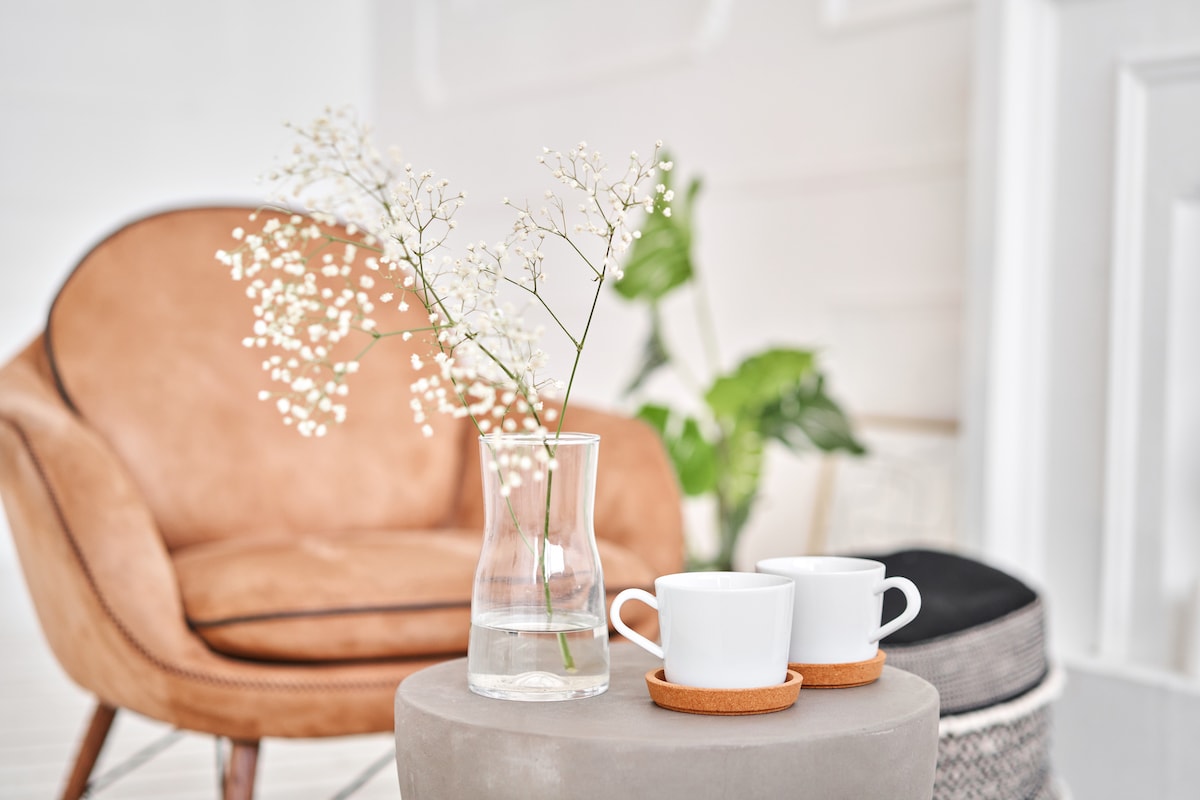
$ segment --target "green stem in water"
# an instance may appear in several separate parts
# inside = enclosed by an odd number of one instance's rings
[[[543,529],[543,543],[539,557],[539,566],[542,574],[544,598],[548,620],[553,617],[553,605],[550,584],[550,576],[547,571],[546,553],[549,543],[550,518],[553,478],[553,470],[547,470],[545,514]],[[568,672],[576,672],[576,667],[565,632],[560,631],[556,633],[564,668]],[[547,445],[548,450],[553,457],[555,451]]]
[[[583,331],[576,344],[575,353],[556,431],[556,435],[561,433],[571,392],[591,325],[593,321],[606,275],[606,270],[602,270],[596,281],[596,288]],[[549,542],[551,492],[553,481],[553,471],[548,469],[543,538],[543,545],[540,555],[540,565],[543,577],[544,594],[548,618],[552,617],[553,611],[549,577],[546,571],[545,553]],[[576,668],[565,633],[560,631],[557,636],[560,651],[566,672],[574,672]],[[611,241],[606,256],[611,252]],[[555,451],[551,448],[549,452],[553,456]],[[610,238],[613,231],[610,227]]]

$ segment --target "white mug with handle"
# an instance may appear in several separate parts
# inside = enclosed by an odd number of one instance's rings
[[[781,684],[786,680],[793,607],[793,581],[780,576],[754,573],[724,572],[696,572],[667,575],[655,579],[655,594],[636,588],[622,590],[613,601],[610,614],[614,628],[632,642],[663,660],[666,681],[684,686],[720,689],[760,688]],[[631,628],[620,618],[621,607],[633,599],[657,609],[662,645],[657,644]]]
[[[789,577],[795,584],[794,603],[789,662],[796,664],[843,664],[869,661],[877,655],[879,641],[908,624],[918,615],[921,607],[921,594],[911,580],[901,577],[885,577],[885,564],[870,559],[829,556],[798,556],[766,559],[756,563],[757,572]],[[884,592],[890,589],[901,590],[906,598],[906,609],[895,618],[881,625]]]

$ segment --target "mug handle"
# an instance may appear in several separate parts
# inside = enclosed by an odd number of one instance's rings
[[[656,596],[640,588],[628,588],[618,593],[611,604],[610,615],[614,628],[633,643],[646,650],[659,659],[663,659],[664,653],[661,647],[632,629],[620,618],[620,609],[627,600],[638,600],[657,610],[658,606]]]
[[[895,588],[901,590],[906,598],[906,606],[904,611],[898,616],[886,624],[882,625],[870,641],[875,643],[893,633],[911,622],[918,614],[921,608],[921,595],[915,584],[909,579],[902,577],[887,577],[881,583],[874,593],[882,595],[887,589]]]

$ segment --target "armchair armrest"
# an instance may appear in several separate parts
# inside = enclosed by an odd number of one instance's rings
[[[187,626],[173,563],[152,514],[127,469],[102,438],[68,408],[55,389],[40,338],[0,370],[0,494],[41,627],[54,654],[72,680],[108,705],[130,709],[177,727],[251,741],[267,736],[323,736],[388,730],[392,724],[390,698],[401,678],[437,659],[421,658],[365,663],[309,665],[233,660],[211,650]]]
[[[130,648],[152,661],[166,663],[198,647],[185,622],[171,561],[151,515],[124,468],[104,442],[62,402],[50,379],[40,338],[0,371],[0,492],[34,606],[52,650],[72,679],[111,703],[136,707],[125,695]]]

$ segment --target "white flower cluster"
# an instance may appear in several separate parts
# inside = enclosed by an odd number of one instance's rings
[[[273,399],[287,423],[295,423],[304,435],[324,435],[327,420],[340,421],[345,417],[346,376],[357,371],[358,361],[333,361],[331,349],[354,330],[370,330],[373,305],[368,293],[369,279],[358,277],[359,288],[354,288],[358,245],[346,241],[337,249],[328,233],[312,219],[296,214],[292,216],[269,215],[259,232],[247,234],[239,227],[232,235],[244,244],[233,252],[220,251],[216,257],[230,268],[234,280],[248,280],[247,295],[256,301],[253,334],[242,341],[247,346],[274,350],[262,364],[273,380],[287,387],[280,392],[260,392],[260,399]]]
[[[538,344],[545,331],[526,313],[532,306],[571,342],[579,359],[593,317],[574,325],[555,314],[541,290],[547,278],[547,244],[566,243],[560,250],[578,258],[597,297],[605,278],[619,278],[619,259],[639,234],[635,224],[642,213],[669,212],[664,186],[647,191],[654,175],[672,165],[657,160],[661,142],[647,161],[633,154],[620,178],[610,181],[602,157],[582,143],[565,154],[546,149],[538,160],[581,200],[571,207],[552,190],[538,209],[503,201],[517,213],[509,236],[493,244],[482,241],[467,244],[455,255],[448,244],[467,193],[451,191],[449,181],[381,156],[369,142],[369,131],[348,111],[329,111],[306,129],[296,129],[299,141],[288,160],[267,178],[277,187],[280,205],[303,208],[302,212],[265,212],[251,217],[262,224],[256,232],[233,231],[239,246],[216,254],[255,301],[256,322],[244,344],[269,352],[262,365],[278,387],[259,396],[274,401],[287,424],[295,424],[302,434],[319,436],[346,417],[347,380],[368,350],[385,339],[423,337],[429,352],[413,356],[412,407],[415,421],[431,434],[428,416],[436,412],[471,418],[480,432],[545,431],[555,415],[543,402],[569,386],[542,378],[547,357]],[[335,358],[338,344],[356,335],[365,343],[351,358]],[[399,319],[398,328],[383,329]]]

